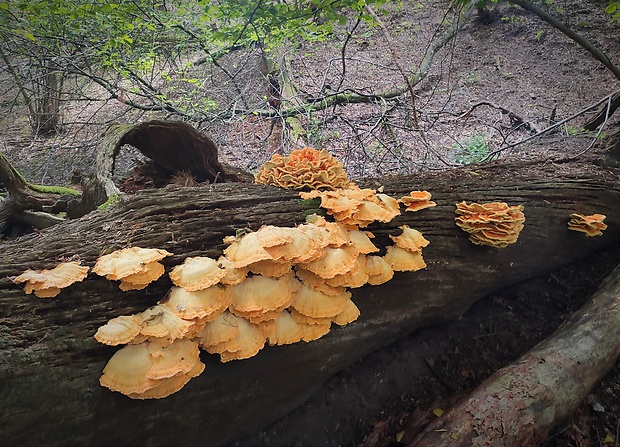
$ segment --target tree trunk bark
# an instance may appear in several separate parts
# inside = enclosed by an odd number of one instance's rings
[[[303,222],[309,210],[297,193],[260,185],[219,184],[190,188],[170,187],[160,190],[144,191],[104,211],[100,210],[2,246],[0,269],[0,399],[3,403],[0,424],[4,443],[26,445],[217,445],[236,439],[282,417],[303,402],[325,379],[368,353],[421,328],[454,319],[484,294],[575,262],[620,242],[620,168],[598,166],[582,160],[560,165],[540,162],[461,169],[423,177],[385,179],[385,193],[398,198],[420,188],[431,191],[438,206],[414,213],[404,213],[388,224],[374,224],[368,228],[376,234],[375,244],[384,248],[403,223],[421,231],[431,244],[422,252],[429,268],[413,273],[397,273],[394,279],[381,286],[352,289],[353,299],[361,311],[360,319],[350,325],[335,328],[326,336],[314,342],[264,348],[256,357],[222,364],[216,355],[201,354],[207,369],[175,395],[157,401],[135,401],[101,387],[98,382],[102,369],[116,349],[100,345],[93,338],[96,329],[113,317],[139,312],[161,300],[171,284],[166,275],[143,291],[120,292],[117,285],[93,274],[50,300],[40,300],[24,293],[9,279],[29,268],[52,268],[62,259],[76,256],[91,267],[101,252],[130,245],[163,248],[175,254],[164,262],[168,270],[188,256],[219,256],[223,247],[222,238],[241,228],[257,229],[264,224],[288,226]],[[504,201],[511,205],[524,205],[526,221],[518,242],[503,249],[474,246],[454,223],[455,201]],[[608,227],[602,237],[590,237],[566,229],[569,213],[606,214]]]
[[[551,337],[511,365],[501,369],[488,379],[462,402],[425,428],[423,432],[410,443],[410,447],[435,447],[447,445],[452,447],[485,445],[489,446],[514,447],[539,445],[547,438],[551,429],[560,421],[567,418],[586,397],[589,392],[615,364],[620,355],[620,268],[617,268],[593,297],[591,302]]]

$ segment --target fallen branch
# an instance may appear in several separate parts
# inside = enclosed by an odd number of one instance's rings
[[[511,129],[515,129],[520,127],[524,127],[529,130],[537,133],[539,132],[531,123],[527,122],[524,118],[512,111],[502,106],[497,105],[489,101],[481,101],[477,103],[472,105],[469,110],[458,116],[459,119],[465,118],[471,114],[477,107],[485,105],[499,110],[505,115],[508,115],[511,123]]]
[[[614,95],[620,94],[620,89],[608,95],[600,100],[596,103],[587,107],[564,119],[544,129],[533,135],[490,152],[481,162],[489,161],[490,160],[500,153],[506,150],[520,145],[530,141],[561,126],[570,121],[580,116],[606,102],[609,102]],[[608,110],[607,106],[604,110]]]
[[[455,446],[490,445],[512,446],[538,445],[547,438],[551,429],[571,414],[620,357],[620,266],[609,276],[604,285],[594,295],[590,303],[585,307],[568,323],[551,337],[513,364],[495,373],[465,400],[428,426],[408,446],[417,447],[446,445]]]

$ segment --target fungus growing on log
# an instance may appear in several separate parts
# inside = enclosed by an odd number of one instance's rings
[[[406,207],[405,211],[415,212],[423,209],[436,206],[436,203],[430,200],[431,198],[431,193],[426,191],[412,191],[408,196],[404,196],[399,199],[398,202],[403,203]]]
[[[384,194],[378,193],[372,189],[361,189],[354,185],[350,185],[345,189],[340,189],[332,191],[321,191],[301,192],[300,195],[303,199],[308,199],[321,198],[321,207],[326,209],[328,214],[332,215],[337,222],[346,225],[352,225],[361,227],[365,227],[376,221],[381,222],[389,222],[396,216],[400,214],[398,203],[396,200]]]
[[[222,287],[218,285],[214,285],[207,288],[190,292],[181,287],[172,287],[164,299],[159,302],[159,305],[169,309],[180,318],[184,320],[190,320],[198,318],[203,319],[207,318],[211,320],[215,318],[225,310],[230,305],[233,296],[231,287]]]
[[[324,189],[329,190],[346,187],[350,182],[341,162],[333,157],[325,150],[318,150],[311,148],[303,148],[292,152],[285,156],[274,154],[271,159],[262,165],[259,171],[255,176],[256,183],[260,183],[277,186],[287,189],[300,190],[306,188],[315,190]]]
[[[98,329],[94,337],[99,342],[103,344],[114,346],[121,344],[126,344],[132,341],[140,332],[142,328],[142,319],[137,315],[131,315],[129,316],[120,316],[112,319]]]
[[[470,234],[469,240],[476,245],[486,245],[498,248],[503,248],[516,242],[520,232],[524,225],[525,218],[522,205],[514,206],[509,206],[505,203],[496,202],[483,204],[461,202],[456,205],[456,224],[463,230]]]
[[[156,398],[166,397],[182,388],[191,377],[200,374],[204,368],[204,364],[200,363],[198,345],[190,340],[177,340],[169,345],[162,345],[155,342],[146,341],[138,344],[129,344],[115,353],[107,364],[100,379],[101,385],[129,396],[135,399]]]
[[[79,282],[86,278],[89,268],[85,266],[81,266],[79,262],[62,263],[50,270],[28,270],[13,279],[14,283],[19,284],[25,282],[24,291],[28,294],[33,293],[40,298],[51,298],[56,296],[60,293],[61,289],[67,287],[76,282]]]
[[[228,274],[226,268],[221,268],[215,260],[207,257],[187,257],[182,265],[177,266],[168,274],[175,285],[181,287],[187,291],[190,292],[208,288],[218,283]]]
[[[419,232],[404,225],[400,236],[392,238],[396,245],[388,248],[385,257],[367,255],[381,251],[371,240],[374,234],[359,229],[376,221],[388,222],[400,213],[398,200],[371,189],[361,189],[346,180],[347,189],[301,193],[302,198],[321,198],[321,204],[337,222],[331,222],[315,214],[307,217],[306,222],[293,228],[282,228],[271,225],[223,238],[228,247],[217,261],[206,257],[190,257],[170,272],[169,276],[175,285],[157,305],[135,316],[118,317],[99,329],[95,338],[100,342],[112,345],[127,343],[148,345],[150,358],[136,348],[130,348],[140,357],[134,365],[138,375],[131,377],[130,385],[122,387],[112,380],[116,373],[117,358],[105,371],[101,383],[132,398],[150,398],[163,397],[179,389],[204,369],[204,365],[175,357],[177,350],[168,346],[187,340],[211,353],[219,355],[222,362],[244,359],[257,354],[266,343],[277,345],[316,340],[329,332],[332,323],[342,326],[355,321],[361,314],[347,290],[369,284],[381,284],[392,278],[395,271],[414,271],[425,267],[420,251],[429,243]],[[137,254],[127,249],[126,259],[115,253],[98,261],[97,272],[112,280],[149,274],[143,268],[162,259],[148,258],[135,261]],[[325,159],[323,152],[307,149],[282,164],[296,174],[314,168],[312,162]],[[314,176],[300,174],[306,182]],[[323,183],[311,187],[328,187]]]
[[[569,215],[568,229],[571,230],[585,233],[587,237],[602,236],[603,232],[607,227],[603,222],[606,216],[601,214],[585,215],[573,213]]]
[[[159,278],[164,272],[164,268],[158,261],[173,254],[165,250],[161,249],[148,249],[137,247],[132,247],[114,251],[115,252],[99,257],[92,271],[101,276],[105,276],[109,280],[121,280],[120,286],[121,290],[139,290],[144,288],[151,282]]]

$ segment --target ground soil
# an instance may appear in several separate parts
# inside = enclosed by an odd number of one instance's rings
[[[463,161],[463,147],[472,149],[472,141],[482,136],[488,151],[528,137],[535,131],[577,113],[620,87],[618,81],[585,51],[562,34],[517,7],[502,5],[484,23],[471,19],[454,44],[441,53],[426,78],[417,86],[419,117],[431,145],[423,146],[412,128],[407,97],[387,108],[384,104],[348,106],[301,119],[307,130],[305,144],[326,148],[343,160],[351,178],[444,169]],[[479,384],[482,380],[550,335],[569,314],[583,305],[606,273],[620,262],[619,247],[609,253],[481,299],[463,318],[447,327],[434,328],[411,335],[367,357],[331,378],[300,408],[269,427],[231,445],[399,445],[436,416],[434,412],[444,411]],[[54,137],[32,137],[26,119],[9,95],[16,90],[5,89],[0,105],[4,127],[0,134],[0,148],[29,181],[44,184],[68,184],[74,171],[93,173],[98,135],[109,121],[133,122],[162,116],[130,112],[116,101],[92,104],[66,103],[64,132]],[[574,418],[560,425],[545,447],[620,445],[620,362],[577,411]],[[447,1],[434,0],[415,2],[398,2],[382,20],[393,33],[394,49],[408,71],[419,63],[446,9]],[[250,117],[242,120],[202,125],[219,147],[221,161],[252,171],[275,152],[288,149],[273,143],[271,121]],[[361,26],[349,43],[349,57],[344,87],[366,92],[389,88],[402,83],[380,29]],[[506,160],[580,155],[596,138],[605,142],[605,137],[618,130],[618,111],[599,136],[579,130],[592,111],[541,137],[498,154]],[[300,44],[287,61],[289,69],[296,72],[299,92],[312,97],[339,83],[339,74],[330,70],[346,37],[341,31],[326,43]],[[616,64],[620,64],[619,25],[612,23],[603,11],[606,0],[565,0],[549,4],[550,11],[598,44]],[[126,147],[117,163],[118,180],[143,159],[138,152]],[[0,84],[10,83],[7,71],[1,71]],[[514,127],[514,116],[521,118],[522,124]]]
[[[606,274],[620,262],[620,251],[617,247],[597,257],[558,271],[494,293],[481,299],[460,319],[452,324],[415,333],[379,351],[374,352],[350,367],[329,379],[303,406],[260,432],[231,444],[231,446],[261,446],[280,445],[303,446],[333,445],[346,446],[396,446],[407,443],[429,422],[437,417],[434,412],[446,411],[498,369],[513,361],[553,333],[570,314],[582,306]],[[561,424],[543,446],[548,447],[615,445],[602,443],[605,438],[617,440],[620,421],[620,363],[618,363],[578,410],[574,418]]]

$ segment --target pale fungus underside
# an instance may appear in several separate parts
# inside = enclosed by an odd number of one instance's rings
[[[52,298],[59,294],[62,288],[67,287],[76,282],[79,282],[86,278],[89,270],[87,266],[81,266],[79,262],[67,262],[61,264],[50,270],[28,270],[13,279],[13,283],[26,283],[23,290],[28,294],[33,293],[40,298]]]

